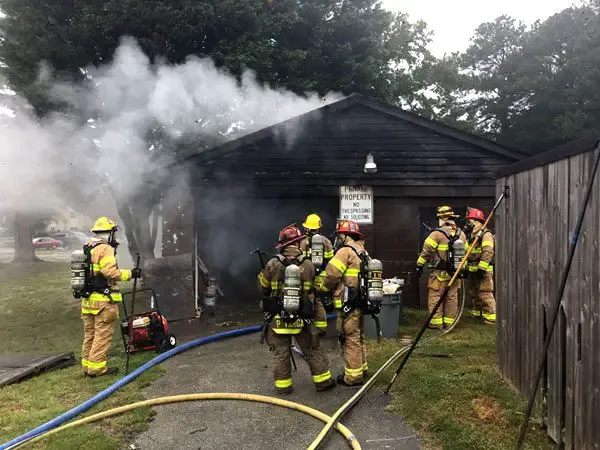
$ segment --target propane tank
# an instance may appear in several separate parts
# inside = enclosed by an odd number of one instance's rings
[[[205,305],[209,307],[214,307],[215,305],[216,300],[217,288],[216,280],[212,275],[209,279],[207,289],[205,293]]]
[[[383,269],[382,262],[376,258],[369,260],[367,265],[368,279],[368,298],[371,303],[376,304],[381,304],[383,300],[383,284],[382,273]]]
[[[76,250],[71,253],[71,286],[74,298],[80,298],[85,287],[86,256],[82,250]]]
[[[460,266],[460,264],[465,255],[465,242],[458,238],[453,244],[453,265],[455,272]]]
[[[311,240],[311,261],[316,267],[320,267],[323,263],[324,259],[324,241],[323,236],[319,234],[315,234]]]
[[[296,264],[292,264],[285,268],[285,275],[283,287],[283,308],[288,314],[293,314],[297,313],[300,307],[301,293],[302,282],[300,275],[300,269]]]

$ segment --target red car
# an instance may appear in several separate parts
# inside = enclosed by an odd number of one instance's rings
[[[34,249],[55,249],[63,246],[62,241],[54,239],[50,237],[40,237],[38,238],[33,238],[32,242]]]

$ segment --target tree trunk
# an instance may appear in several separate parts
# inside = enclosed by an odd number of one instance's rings
[[[14,223],[13,227],[15,240],[15,254],[12,262],[25,263],[39,261],[35,254],[32,242],[33,237],[33,233],[32,229],[35,224],[35,220],[27,214],[19,213],[15,213],[14,218]]]

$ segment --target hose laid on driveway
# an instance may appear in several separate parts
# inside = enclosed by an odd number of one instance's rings
[[[185,343],[157,356],[88,400],[57,417],[20,436],[17,437],[8,442],[1,445],[0,450],[7,450],[22,442],[44,433],[63,424],[86,411],[110,396],[115,392],[132,381],[146,371],[173,356],[201,345],[252,333],[261,331],[262,326],[258,325],[216,334],[204,337]],[[335,314],[331,314],[327,316],[330,320],[336,318]]]
[[[307,450],[316,450],[323,442],[325,438],[339,419],[354,407],[354,406],[368,391],[382,373],[402,356],[405,356],[385,391],[386,395],[407,361],[411,354],[418,345],[420,340],[434,315],[441,306],[447,295],[449,286],[452,286],[458,277],[466,263],[468,258],[476,244],[481,240],[483,233],[491,219],[503,200],[509,193],[509,187],[505,186],[504,191],[497,200],[481,229],[477,234],[474,241],[470,244],[468,250],[462,259],[454,274],[450,280],[448,285],[443,291],[439,299],[423,325],[413,340],[410,346],[404,347],[399,350],[387,360],[373,376],[360,388],[358,392],[333,414],[332,418],[315,439]],[[451,327],[433,338],[446,334],[456,326],[458,320],[455,320]]]
[[[32,444],[61,431],[74,427],[97,421],[102,419],[124,413],[145,406],[151,406],[183,402],[205,400],[236,400],[256,402],[275,405],[307,414],[326,423],[331,419],[331,417],[317,410],[301,404],[277,398],[259,395],[240,393],[202,393],[198,394],[187,394],[155,398],[126,405],[98,413],[69,423],[47,431],[27,441],[15,445],[10,449],[15,449],[27,444]],[[338,422],[335,427],[344,437],[352,449],[357,450],[361,450],[361,446],[354,435],[348,428]]]
[[[191,341],[161,354],[138,368],[112,385],[102,391],[86,401],[57,417],[34,429],[0,446],[0,450],[6,450],[26,440],[44,433],[59,426],[91,408],[111,395],[118,390],[132,381],[146,371],[175,355],[195,347],[206,344],[234,337],[261,331],[261,326],[250,327],[233,330],[208,336]]]

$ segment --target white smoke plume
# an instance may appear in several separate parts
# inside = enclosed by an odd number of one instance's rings
[[[67,105],[66,111],[38,121],[26,106],[18,109],[14,117],[4,116],[0,123],[0,210],[39,211],[43,208],[55,208],[76,202],[86,203],[97,194],[111,195],[101,188],[108,179],[123,194],[136,191],[144,174],[169,162],[172,154],[169,148],[149,145],[148,136],[157,130],[171,139],[185,138],[188,143],[197,140],[190,152],[198,151],[208,143],[235,138],[304,113],[342,98],[334,93],[322,98],[315,94],[298,95],[258,83],[251,71],[244,72],[240,81],[225,71],[216,68],[212,60],[190,57],[182,64],[172,65],[157,61],[152,63],[132,38],[123,38],[110,65],[81,68],[86,80],[78,84],[55,79],[51,70],[45,69],[40,72],[39,83],[48,88],[53,98]],[[290,130],[289,138],[293,139],[299,130]]]

